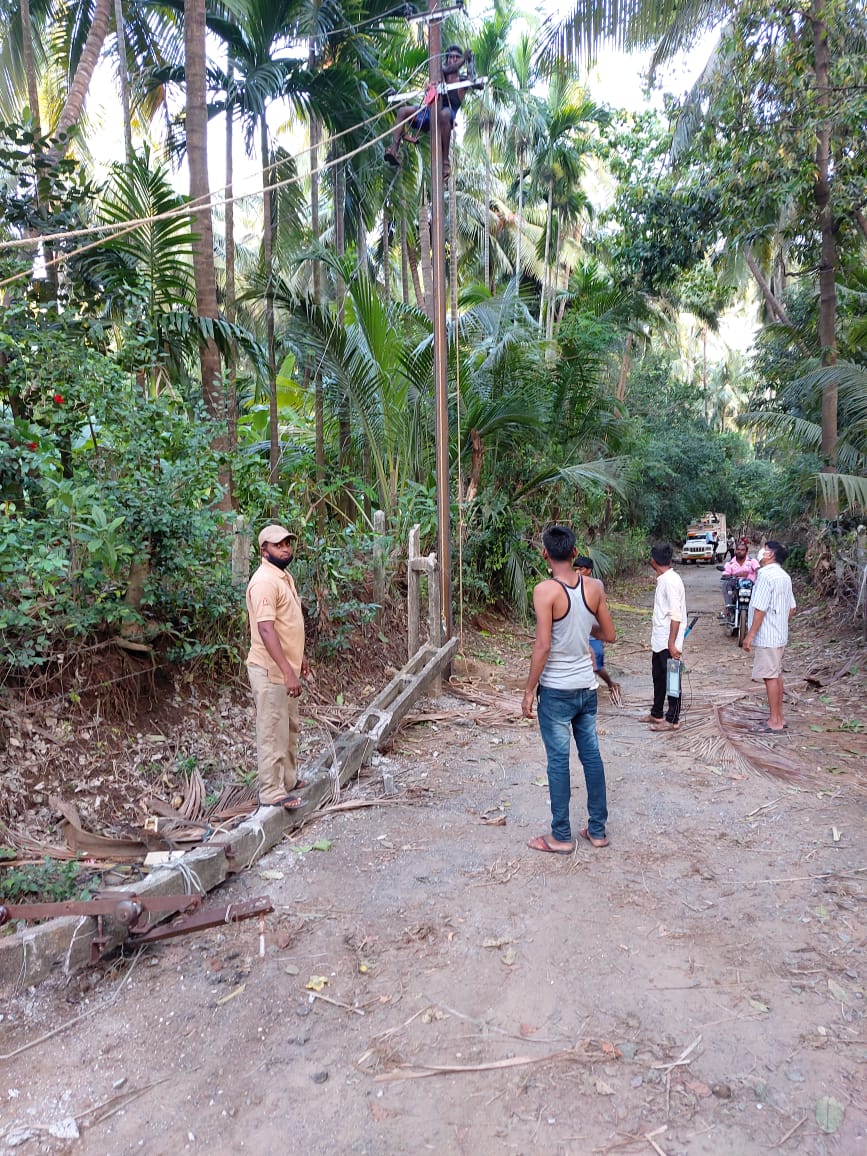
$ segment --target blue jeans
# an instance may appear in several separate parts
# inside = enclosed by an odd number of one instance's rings
[[[547,769],[552,816],[552,836],[556,841],[571,842],[569,807],[571,789],[570,774],[570,732],[574,736],[584,773],[587,795],[588,817],[588,833],[595,838],[603,838],[608,815],[607,808],[605,775],[596,732],[597,694],[596,689],[560,690],[539,685],[537,710],[540,731],[547,755]]]

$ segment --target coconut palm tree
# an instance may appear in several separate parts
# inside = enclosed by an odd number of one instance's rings
[[[266,278],[263,283],[270,415],[270,445],[269,456],[271,480],[276,483],[279,466],[279,440],[277,402],[277,368],[274,341],[274,319],[273,302],[269,286],[274,263],[274,240],[277,223],[273,186],[277,159],[267,118],[268,108],[275,102],[284,101],[300,115],[313,114],[337,132],[356,123],[367,99],[358,72],[342,65],[312,72],[294,50],[299,27],[307,23],[307,9],[302,0],[234,0],[221,12],[209,12],[207,27],[231,49],[234,74],[231,80],[216,67],[210,68],[211,85],[220,93],[230,92],[249,150],[258,150],[261,165],[263,208],[262,260]],[[186,73],[180,68],[170,73],[174,80],[184,81]],[[331,21],[342,21],[339,8],[326,14]],[[175,8],[181,0],[171,0]]]
[[[197,314],[201,323],[209,319],[212,325],[218,317],[218,311],[207,149],[206,48],[205,40],[206,26],[205,0],[184,0],[185,69],[186,73],[186,138],[190,183],[190,196],[196,208],[193,215],[196,238],[193,249],[193,263]],[[203,395],[208,412],[219,424],[221,432],[217,443],[225,449],[226,441],[222,432],[226,418],[222,386],[220,354],[213,333],[203,328],[200,339],[200,357]]]

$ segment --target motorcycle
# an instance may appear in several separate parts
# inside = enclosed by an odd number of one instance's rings
[[[732,598],[731,604],[727,605],[722,617],[733,638],[737,634],[739,647],[742,647],[748,628],[748,614],[754,583],[752,579],[744,577],[734,579],[735,584],[731,590]],[[718,567],[719,571],[723,569],[722,565]]]

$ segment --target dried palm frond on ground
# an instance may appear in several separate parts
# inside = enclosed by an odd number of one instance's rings
[[[691,714],[683,719],[680,731],[673,739],[673,745],[690,751],[698,761],[744,773],[756,773],[803,784],[810,778],[809,771],[801,762],[778,751],[767,739],[751,734],[751,728],[765,720],[765,712],[754,697],[740,694],[737,698],[723,705],[711,705],[700,713]]]
[[[487,725],[511,725],[522,720],[520,696],[515,693],[495,693],[484,691],[472,685],[463,686],[454,682],[449,683],[448,693],[457,698],[480,705],[486,709],[473,717],[483,719]]]

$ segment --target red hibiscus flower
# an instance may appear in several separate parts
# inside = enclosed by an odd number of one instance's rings
[[[53,396],[53,400],[56,404],[61,405],[64,403],[64,397],[59,393],[57,393]]]

